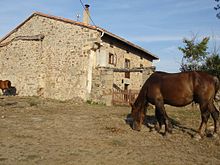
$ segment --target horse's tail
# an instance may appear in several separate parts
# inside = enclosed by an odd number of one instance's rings
[[[220,99],[219,97],[217,100],[216,96],[220,87],[220,82],[218,78],[218,77],[215,76],[214,78],[215,82],[215,97],[214,97],[217,102],[219,98]]]

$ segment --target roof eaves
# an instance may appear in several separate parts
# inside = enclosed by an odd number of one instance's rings
[[[97,27],[97,30],[99,30],[110,36],[119,40],[131,46],[132,47],[133,47],[149,55],[155,60],[159,60],[159,57],[146,50],[139,46],[129,41],[127,41],[127,40],[112,33],[108,31],[106,31],[106,30],[99,27]]]

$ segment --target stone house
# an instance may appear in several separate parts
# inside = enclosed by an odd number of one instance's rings
[[[71,20],[45,14],[39,12],[35,12],[28,18],[3,38],[0,41],[0,55],[1,59],[0,66],[0,79],[7,79],[11,81],[12,85],[16,87],[18,95],[23,96],[38,96],[61,100],[66,100],[80,98],[85,101],[90,100],[107,104],[111,104],[113,89],[122,90],[134,89],[139,90],[143,83],[149,75],[153,67],[151,63],[159,58],[146,50],[124,39],[97,26],[88,25],[88,22],[78,22]]]

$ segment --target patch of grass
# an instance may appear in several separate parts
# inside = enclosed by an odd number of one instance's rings
[[[41,157],[37,155],[28,155],[26,159],[29,160],[39,159]]]
[[[104,103],[92,101],[93,100],[87,100],[86,103],[92,105],[106,105]]]
[[[36,106],[41,103],[40,99],[37,97],[31,97],[26,101],[28,102],[30,106]]]
[[[3,161],[9,160],[6,158],[0,158],[0,162]]]
[[[30,102],[30,104],[29,102],[30,106],[37,106],[38,103],[34,102]]]
[[[76,157],[81,155],[79,153],[71,152],[70,155],[72,156],[76,156]]]
[[[33,138],[33,136],[31,135],[25,135],[15,134],[14,137],[17,138],[25,139],[26,138]]]
[[[16,106],[18,102],[14,101],[7,101],[3,100],[2,102],[1,100],[0,106],[4,107],[5,106]]]
[[[118,147],[125,147],[126,145],[127,144],[123,141],[117,139],[113,139],[111,142],[111,145]]]
[[[105,131],[106,130],[112,133],[117,133],[115,134],[120,133],[125,133],[126,131],[116,127],[105,127]]]
[[[92,101],[91,100],[87,100],[86,103],[88,104],[92,104]]]

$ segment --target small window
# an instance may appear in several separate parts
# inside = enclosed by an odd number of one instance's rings
[[[114,65],[116,63],[114,54],[110,53],[109,54],[109,62],[107,63]]]
[[[125,67],[126,69],[130,69],[130,60],[129,59],[125,59]],[[130,78],[130,72],[128,71],[129,72],[125,72],[125,78]]]
[[[125,68],[129,69],[130,67],[130,60],[129,59],[125,59]]]

